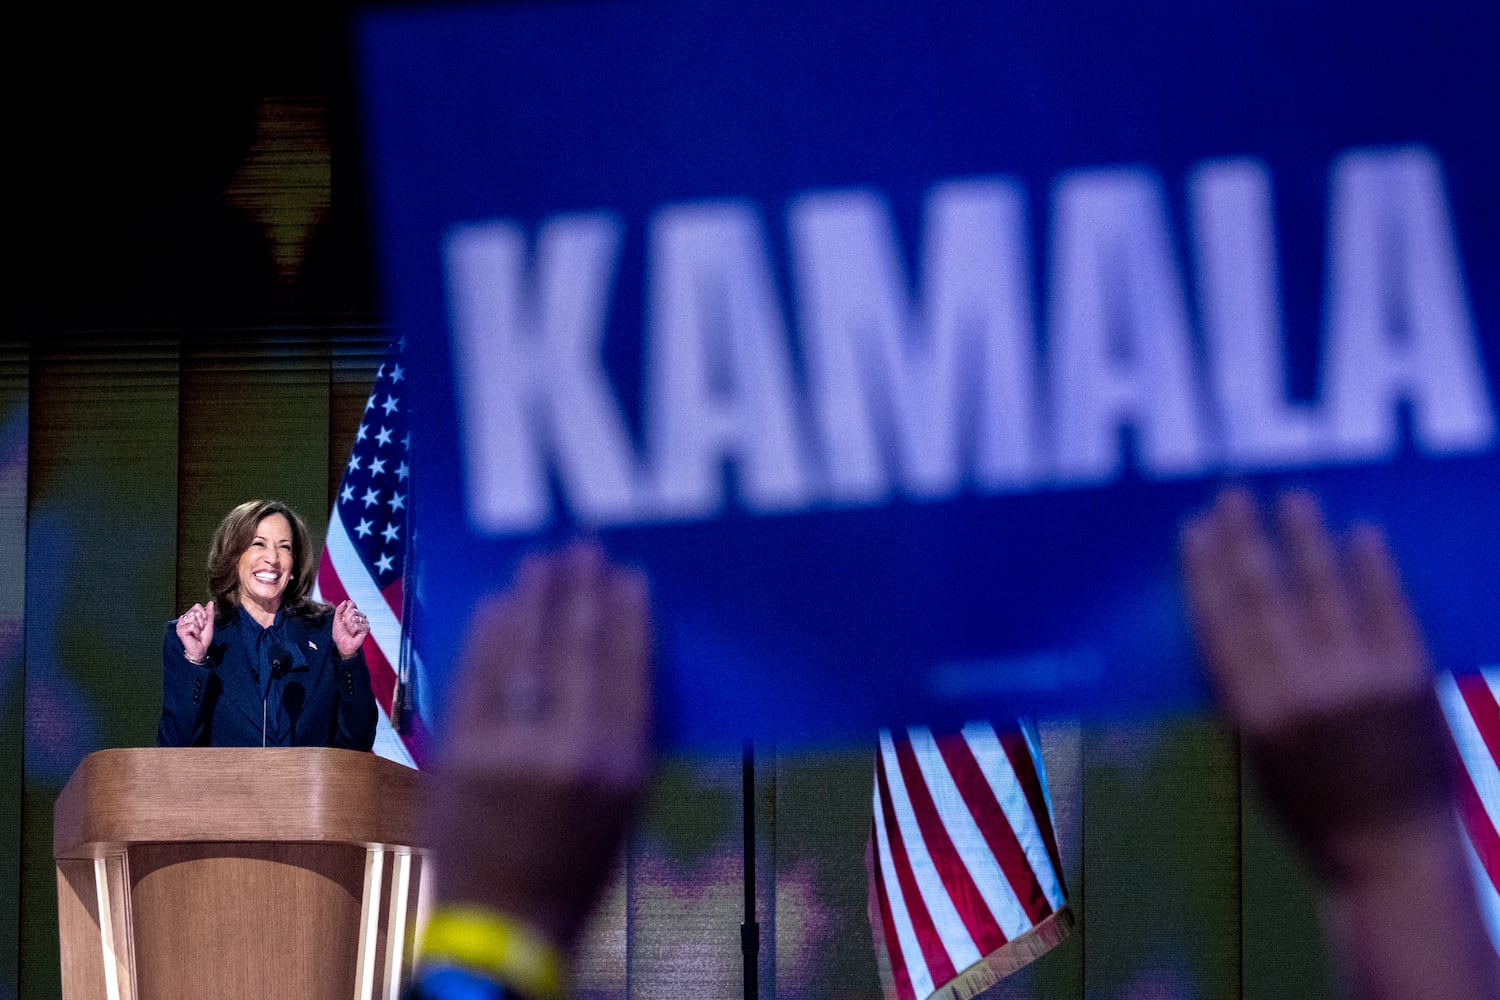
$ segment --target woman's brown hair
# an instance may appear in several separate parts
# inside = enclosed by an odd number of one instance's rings
[[[216,627],[226,624],[238,614],[239,602],[238,561],[253,541],[259,524],[268,516],[280,514],[286,518],[291,528],[293,551],[292,572],[282,598],[282,610],[313,622],[329,610],[329,606],[312,600],[310,596],[317,568],[317,560],[306,525],[299,515],[284,503],[274,500],[251,500],[236,506],[223,519],[213,535],[207,564],[210,595],[215,604]]]

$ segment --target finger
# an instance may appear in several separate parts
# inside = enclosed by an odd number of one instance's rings
[[[1225,643],[1230,631],[1232,605],[1222,566],[1222,542],[1218,536],[1216,524],[1211,514],[1202,514],[1189,521],[1181,530],[1179,550],[1189,617],[1203,657],[1216,669],[1231,654]]]
[[[1383,656],[1365,658],[1378,662],[1388,675],[1381,679],[1397,690],[1412,690],[1426,683],[1430,669],[1420,628],[1403,587],[1397,567],[1382,532],[1371,525],[1360,525],[1351,531],[1348,547],[1350,582],[1357,617],[1365,626],[1365,642],[1369,649],[1382,652]]]
[[[1190,538],[1192,570],[1199,582],[1194,587],[1204,608],[1204,629],[1211,675],[1218,685],[1232,716],[1253,725],[1274,719],[1281,684],[1288,670],[1285,662],[1291,633],[1285,593],[1276,559],[1250,494],[1238,489],[1224,492],[1206,518],[1207,534]]]
[[[1246,653],[1242,650],[1243,630],[1240,621],[1242,610],[1228,572],[1226,546],[1218,521],[1212,511],[1196,517],[1186,525],[1181,533],[1180,552],[1190,622],[1210,679],[1237,708],[1240,697],[1236,683]]]
[[[487,595],[478,602],[466,628],[453,689],[450,725],[457,738],[479,726],[482,720],[498,718],[500,714],[495,705],[499,686],[497,678],[501,673],[495,661],[516,647],[516,609],[514,592]]]
[[[1286,590],[1276,552],[1264,528],[1258,508],[1246,491],[1234,491],[1221,498],[1216,514],[1223,542],[1224,568],[1233,610],[1240,619],[1237,654],[1244,661],[1265,660],[1268,653],[1279,654],[1285,649],[1288,630]]]
[[[525,558],[517,571],[515,590],[515,619],[512,626],[516,643],[514,655],[505,657],[502,665],[508,672],[540,670],[540,647],[546,629],[545,610],[555,574],[555,568],[549,557],[532,555]]]
[[[201,627],[201,612],[190,609],[179,618],[177,627],[180,634],[196,634]]]
[[[652,705],[650,603],[645,577],[637,571],[615,568],[607,573],[602,622],[601,663],[595,686],[596,713],[608,736],[603,763],[611,769],[603,777],[626,788],[642,781],[649,766]]]
[[[504,603],[496,606],[497,617],[489,625],[503,641],[496,642],[482,654],[477,680],[483,692],[483,701],[493,723],[504,725],[534,723],[515,712],[508,702],[514,692],[537,690],[544,680],[545,663],[543,649],[549,633],[546,611],[549,594],[553,586],[554,567],[549,557],[532,555],[526,557],[517,570],[515,584]],[[489,636],[475,635],[482,644],[489,641]]]
[[[1324,525],[1318,504],[1309,493],[1298,491],[1283,495],[1278,505],[1278,521],[1287,556],[1291,582],[1295,590],[1300,621],[1307,630],[1307,637],[1326,654],[1330,666],[1348,659],[1333,654],[1348,647],[1353,637],[1353,622],[1349,600],[1334,546]]]
[[[582,735],[596,722],[592,712],[592,689],[601,671],[604,574],[605,565],[602,550],[594,543],[574,543],[557,556],[558,568],[549,597],[550,620],[554,623],[546,664],[547,682],[551,685],[559,718],[567,721],[572,729]]]

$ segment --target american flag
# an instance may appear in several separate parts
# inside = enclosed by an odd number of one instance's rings
[[[1461,766],[1455,768],[1459,817],[1466,834],[1467,853],[1491,942],[1500,952],[1500,762],[1500,668],[1491,667],[1479,672],[1460,676],[1444,674],[1437,680],[1437,692]]]
[[[378,371],[361,420],[330,519],[314,597],[332,605],[351,597],[369,618],[371,631],[363,647],[380,713],[374,752],[414,768],[424,763],[424,736],[421,721],[410,708],[410,655],[404,622],[410,488],[407,376],[402,360],[404,339],[393,344]]]
[[[1024,723],[1000,730],[988,723],[969,723],[960,732],[936,736],[925,727],[881,731],[875,767],[870,878],[870,917],[887,1000],[960,999],[974,996],[1060,942],[1072,928],[1036,731]]]

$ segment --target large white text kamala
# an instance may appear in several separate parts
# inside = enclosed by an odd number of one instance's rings
[[[466,223],[450,231],[444,248],[468,513],[474,528],[491,535],[534,530],[552,519],[552,481],[576,518],[599,526],[707,519],[724,509],[728,464],[740,508],[766,514],[1027,490],[1104,484],[1122,474],[1128,440],[1141,475],[1161,478],[1380,459],[1400,448],[1399,412],[1408,410],[1414,446],[1432,456],[1485,450],[1495,437],[1495,414],[1475,335],[1439,160],[1428,148],[1346,152],[1331,166],[1318,394],[1313,403],[1289,399],[1269,168],[1250,159],[1203,162],[1187,177],[1186,200],[1195,310],[1172,234],[1164,183],[1151,169],[1078,170],[1059,177],[1052,192],[1042,311],[1034,301],[1026,197],[1020,183],[1002,178],[939,183],[927,194],[913,290],[886,200],[873,190],[818,191],[795,198],[786,211],[797,350],[793,351],[758,206],[739,200],[670,204],[654,214],[647,231],[640,444],[629,431],[601,355],[625,227],[613,213],[567,214],[543,221],[532,253],[522,226],[506,220]]]

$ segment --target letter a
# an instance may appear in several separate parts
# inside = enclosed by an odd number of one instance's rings
[[[1330,291],[1324,393],[1335,444],[1342,458],[1370,458],[1390,454],[1398,447],[1396,407],[1403,400],[1410,401],[1415,444],[1432,454],[1482,450],[1493,440],[1495,420],[1478,351],[1437,158],[1423,147],[1396,150],[1349,152],[1335,166],[1332,174]]]
[[[671,519],[706,518],[722,505],[725,459],[735,461],[738,489],[747,510],[769,513],[805,507],[813,497],[798,425],[789,352],[759,220],[752,205],[730,202],[665,207],[652,223],[650,245],[650,338],[646,393],[646,427],[652,455],[657,517]]]
[[[1121,429],[1129,425],[1135,432],[1139,463],[1146,475],[1188,475],[1203,470],[1207,457],[1201,424],[1203,409],[1195,380],[1180,270],[1173,255],[1160,181],[1143,169],[1082,172],[1060,180],[1055,197],[1049,338],[1057,473],[1065,482],[1103,482],[1118,474]]]

